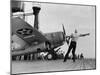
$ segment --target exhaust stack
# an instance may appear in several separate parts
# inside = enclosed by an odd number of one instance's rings
[[[38,23],[39,25],[39,21],[38,18],[39,12],[41,8],[40,7],[36,7],[36,6],[32,8],[34,13],[33,13],[35,17],[34,20],[34,28],[38,30],[39,28]]]

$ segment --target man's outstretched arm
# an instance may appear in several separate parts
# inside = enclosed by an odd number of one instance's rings
[[[85,33],[87,34],[80,34],[79,37],[83,37],[91,34],[89,33]]]

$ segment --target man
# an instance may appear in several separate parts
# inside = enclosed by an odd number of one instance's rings
[[[75,54],[77,42],[78,38],[81,37],[88,35],[89,35],[89,33],[85,34],[81,34],[79,35],[77,34],[77,30],[75,30],[75,33],[74,33],[70,36],[71,40],[71,42],[69,46],[68,51],[65,56],[64,59],[64,61],[65,63],[68,58],[70,52],[72,49],[72,53],[73,57],[72,58],[74,63],[75,61],[75,56],[76,58]]]

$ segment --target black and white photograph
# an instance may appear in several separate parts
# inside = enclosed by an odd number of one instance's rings
[[[26,74],[43,73],[48,72],[46,73],[53,72],[62,72],[87,70],[95,70],[96,68],[96,6],[94,5],[86,5],[76,4],[58,3],[48,2],[28,1],[23,1],[11,0],[11,6],[10,8],[11,12],[10,16],[11,20],[11,41],[11,55],[11,74]]]

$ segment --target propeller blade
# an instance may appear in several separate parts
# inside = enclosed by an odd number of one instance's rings
[[[63,24],[62,23],[63,31],[64,41],[67,42],[68,46],[69,44],[70,36],[67,36],[66,33],[65,29]]]
[[[67,36],[66,39],[67,44],[69,45],[70,36]]]
[[[62,23],[63,31],[63,32],[66,37],[66,34],[65,29],[63,24]]]
[[[62,25],[63,30],[63,34],[64,42],[66,39],[66,34],[65,29],[63,23]]]

